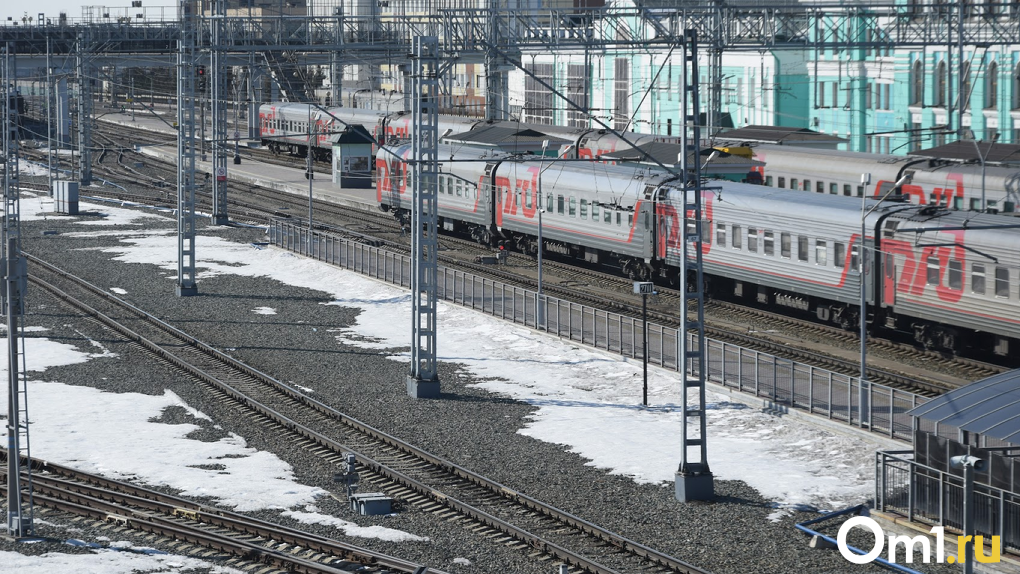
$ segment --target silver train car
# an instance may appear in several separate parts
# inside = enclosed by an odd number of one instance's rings
[[[955,210],[981,210],[982,188],[982,169],[980,164],[947,162],[915,157],[815,149],[775,145],[754,146],[755,158],[765,163],[764,183],[769,186],[843,196],[884,195],[903,175],[911,175],[911,182],[901,187],[901,192],[909,197],[911,203],[918,205],[936,205]],[[984,170],[984,195],[987,208],[994,212],[1014,213],[1020,205],[1020,168],[989,165]],[[871,185],[861,185],[861,175],[871,173]]]
[[[910,334],[919,345],[952,352],[968,348],[1006,356],[1020,344],[1020,230],[1007,226],[1016,220],[997,215],[948,210],[941,206],[864,200],[870,212],[865,222],[863,276],[861,268],[861,199],[721,181],[703,191],[702,252],[709,295],[784,308],[853,330],[859,324],[861,277],[865,281],[867,321],[871,326]],[[559,163],[491,157],[441,146],[440,157],[455,160],[443,163],[439,186],[439,215],[443,229],[465,232],[487,245],[499,242],[529,254],[537,252],[538,214],[542,209],[543,249],[580,260],[613,267],[632,278],[676,285],[679,280],[683,225],[692,226],[683,211],[683,191],[673,174],[598,163]],[[411,174],[406,168],[411,148],[399,145],[377,156],[379,206],[409,222]]]

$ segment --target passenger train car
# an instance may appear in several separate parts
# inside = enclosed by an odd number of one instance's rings
[[[984,185],[986,205],[990,211],[1015,212],[1020,204],[1020,168],[995,165],[985,166],[983,185],[981,164],[948,162],[925,158],[827,150],[775,145],[761,145],[754,148],[755,158],[766,163],[764,178],[768,186],[847,196],[860,196],[866,191],[861,182],[861,174],[871,174],[871,184],[866,188],[869,195],[885,194],[903,175],[911,175],[911,182],[901,187],[901,192],[909,197],[911,203],[922,205],[937,205],[958,210],[981,210],[981,187]]]
[[[883,195],[904,175],[911,174],[911,182],[901,187],[901,192],[917,205],[937,205],[955,210],[981,210],[982,170],[980,164],[962,164],[914,157],[814,149],[794,146],[759,145],[754,147],[755,159],[765,162],[763,182],[766,186],[811,191],[824,194],[862,197]],[[304,155],[309,138],[307,127],[310,115],[316,127],[313,143],[316,158],[327,160],[331,151],[331,137],[348,124],[363,124],[381,145],[410,137],[413,131],[409,112],[385,112],[347,108],[330,108],[328,114],[306,104],[262,104],[260,111],[263,143],[271,149]],[[515,122],[496,122],[502,125],[531,128],[569,141],[562,155],[567,158],[600,160],[604,155],[655,142],[678,143],[678,137],[628,132],[618,135],[606,129],[523,124]],[[993,166],[985,167],[984,195],[989,211],[1016,212],[1020,203],[1020,168]],[[491,124],[483,120],[454,116],[440,116],[439,137]],[[861,174],[871,174],[871,184],[861,185]]]
[[[528,254],[537,252],[538,212],[542,208],[543,249],[581,260],[614,267],[636,279],[678,284],[684,221],[684,192],[675,176],[649,169],[593,163],[549,163],[537,159],[497,158],[441,146],[440,157],[455,160],[441,163],[437,212],[443,229],[466,232],[482,243],[504,242]],[[943,350],[980,349],[1006,355],[1020,343],[1020,229],[1002,227],[1014,220],[1002,216],[867,199],[866,250],[880,257],[867,257],[863,268],[870,325],[909,333],[924,347]],[[708,294],[788,308],[851,329],[859,323],[861,202],[857,198],[719,181],[703,192],[703,258]],[[377,197],[380,207],[409,222],[412,171],[407,170],[410,146],[397,146],[377,156]]]

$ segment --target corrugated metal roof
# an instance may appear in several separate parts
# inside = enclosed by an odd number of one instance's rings
[[[1020,444],[1020,368],[990,377],[945,394],[909,411],[909,415],[928,420],[1015,444]]]
[[[522,129],[491,125],[476,128],[469,131],[447,136],[443,139],[449,142],[458,142],[483,144],[522,143],[535,143],[540,144],[548,139],[550,147],[554,149],[560,145],[569,143],[567,140],[527,128]]]
[[[985,142],[958,141],[927,149],[912,152],[908,155],[914,156],[980,162],[982,155],[988,164],[1010,162],[1020,162],[1020,145]]]
[[[725,131],[716,136],[717,140],[726,141],[771,143],[778,144],[807,143],[830,143],[834,144],[848,141],[843,138],[803,128],[776,126],[752,125]]]
[[[644,154],[650,156],[664,165],[674,165],[679,163],[680,144],[664,142],[649,142],[630,149],[603,154],[600,158],[618,161],[651,161]],[[715,165],[730,164],[750,167],[765,166],[763,162],[707,148],[701,148],[702,163],[715,151],[717,152],[708,165]],[[689,154],[688,161],[693,161],[693,154]]]

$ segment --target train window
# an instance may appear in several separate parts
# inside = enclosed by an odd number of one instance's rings
[[[857,197],[863,197],[864,195],[864,186],[857,186]]]
[[[809,180],[804,180],[803,185],[803,190],[806,191],[810,191],[812,190],[811,181]]]
[[[785,177],[778,177],[778,187],[781,188],[785,188]]]
[[[985,269],[983,264],[972,264],[972,275],[971,280],[972,288],[972,292],[979,295],[984,295],[986,291],[985,282]]]
[[[604,222],[610,224],[612,224],[612,219],[613,213],[610,209],[606,209],[604,212]]]
[[[838,184],[834,183],[830,183],[829,186],[829,193],[834,195],[838,195]]]
[[[960,261],[950,259],[948,267],[948,280],[949,288],[957,291],[962,290],[962,265]]]
[[[938,285],[940,282],[940,274],[939,259],[936,257],[928,257],[926,261],[926,282],[930,285]]]
[[[859,246],[858,244],[853,244],[851,247],[850,268],[856,270],[860,269],[858,258]]]
[[[834,242],[834,262],[835,266],[840,268],[844,267],[845,261],[845,244],[838,242]]]
[[[629,212],[628,217],[628,228],[632,228],[634,223],[634,214]]]
[[[764,254],[770,256],[774,255],[774,232],[770,231],[764,231]]]
[[[616,213],[616,224],[619,226],[623,225],[622,224],[622,213],[618,211]]]
[[[732,240],[732,247],[739,250],[742,246],[741,226],[737,225],[733,225],[731,230]]]
[[[456,196],[461,197],[463,194],[463,188],[462,184],[459,180],[455,183],[456,195]]]
[[[781,256],[788,258],[791,256],[791,237],[789,233],[781,233]]]
[[[930,194],[929,199],[929,203],[933,205],[938,205],[939,201],[939,198],[934,192]]]
[[[565,210],[565,199],[563,195],[557,195],[557,214],[564,214]]]
[[[825,183],[820,181],[816,183],[816,192],[821,194],[825,193]]]
[[[593,201],[591,204],[591,209],[592,221],[597,222],[599,218],[599,207],[597,203]]]
[[[717,222],[716,226],[717,230],[717,234],[716,241],[719,246],[722,247],[726,245],[726,227],[724,223]]]
[[[995,272],[995,293],[996,297],[1008,298],[1009,294],[1009,270],[1005,267],[996,267]]]
[[[851,196],[851,185],[849,184],[844,184],[843,187],[843,195],[846,196]]]
[[[1003,205],[1003,209],[1002,211],[1006,213],[1010,213],[1015,211],[1015,202],[1005,201]]]
[[[827,261],[827,245],[825,240],[816,240],[815,247],[815,263],[818,265],[826,265]]]
[[[583,199],[580,202],[580,219],[587,219],[587,208],[588,204],[587,200]]]
[[[770,187],[773,186],[773,177],[771,176],[766,176],[765,179],[765,185]]]
[[[525,192],[525,207],[530,209],[534,207],[534,203],[535,199],[534,193]]]
[[[548,193],[546,199],[546,211],[550,213],[554,212],[554,197],[552,193]]]
[[[809,239],[805,236],[798,236],[798,260],[805,262],[809,261]]]
[[[757,253],[758,251],[758,233],[757,229],[753,228],[749,228],[747,234],[747,239],[748,249],[750,252]]]
[[[954,198],[953,199],[953,203],[952,208],[958,210],[963,209],[963,202],[964,198],[958,197]],[[948,200],[947,202],[947,208],[948,206]]]
[[[799,188],[799,183],[797,178],[790,178],[790,189],[793,190],[798,190]]]
[[[969,209],[974,211],[978,211],[981,207],[980,202],[980,198],[971,198],[970,201],[970,205]]]
[[[577,210],[577,199],[574,197],[570,197],[569,202],[569,216],[573,217],[576,216]]]

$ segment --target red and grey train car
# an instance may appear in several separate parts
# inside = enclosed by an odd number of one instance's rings
[[[637,279],[650,279],[675,285],[679,276],[684,194],[673,174],[597,163],[582,164],[486,157],[479,152],[459,152],[443,146],[439,156],[455,160],[443,163],[439,186],[439,215],[444,229],[465,231],[484,243],[503,241],[528,254],[537,251],[538,211],[542,210],[544,249],[577,259],[612,266]],[[1005,355],[1020,342],[1020,230],[1009,227],[1013,218],[949,210],[936,206],[886,202],[878,205],[866,219],[866,252],[879,254],[865,258],[864,273],[869,324],[912,334],[920,345],[941,349],[979,348]],[[860,199],[720,181],[704,192],[703,255],[709,294],[787,308],[853,329],[859,322],[861,275],[859,269],[861,217]],[[405,219],[409,210],[411,174],[405,167],[410,148],[404,145],[378,156],[378,198],[381,206]],[[876,202],[866,199],[869,210]]]

